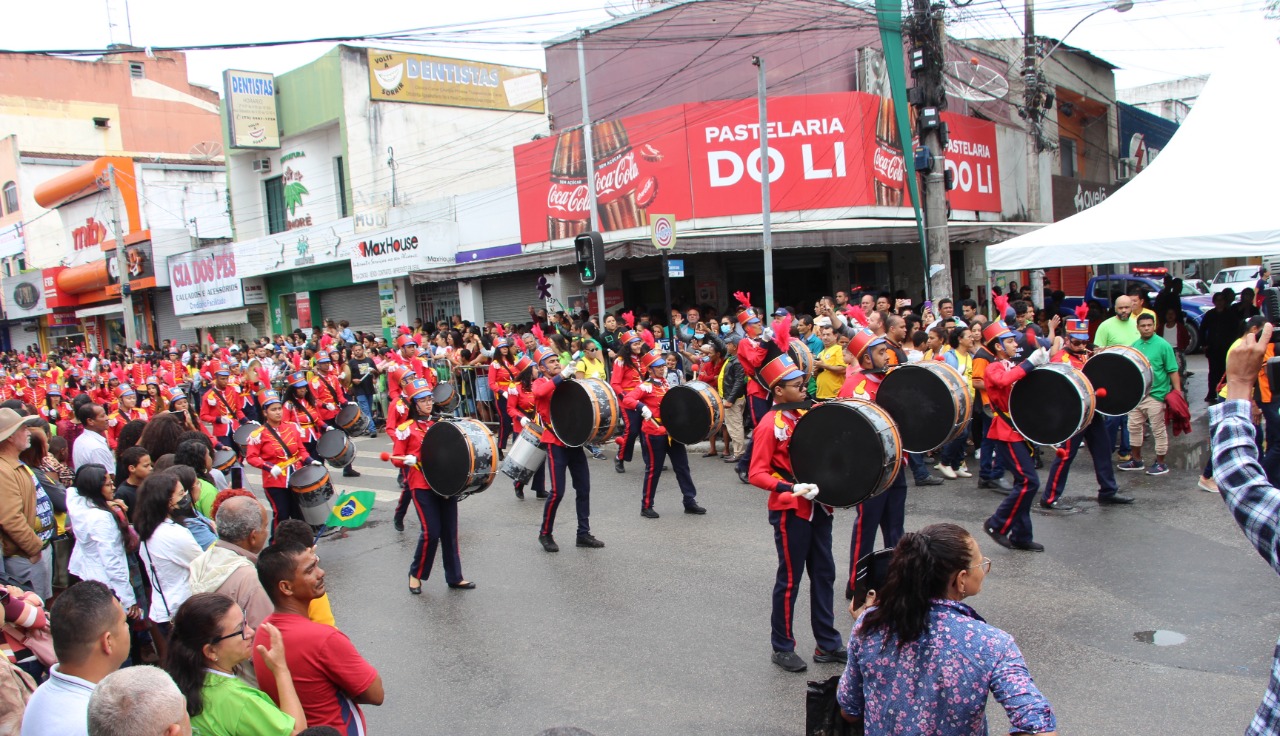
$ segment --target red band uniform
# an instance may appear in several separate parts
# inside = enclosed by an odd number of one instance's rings
[[[322,353],[317,359],[317,370],[315,379],[310,384],[316,399],[317,409],[322,420],[329,426],[334,426],[334,420],[348,402],[339,377],[333,369],[332,362],[328,355]],[[343,477],[360,477],[360,473],[354,468],[354,461],[343,467]]]
[[[636,355],[637,346],[643,345],[642,337],[633,330],[627,330],[618,335],[618,341],[621,346],[622,355],[614,361],[614,367],[610,374],[610,384],[617,396],[625,397],[639,385],[643,378],[642,370],[638,364],[640,356]],[[614,439],[619,448],[615,460],[615,469],[619,472],[626,472],[623,463],[632,461],[635,443],[640,434],[640,417],[637,409],[626,409],[623,415],[626,423],[625,432]]]
[[[540,423],[546,428],[541,439],[548,450],[551,466],[551,489],[545,504],[538,539],[546,551],[559,551],[552,535],[557,510],[565,492],[566,470],[572,480],[576,495],[577,527],[577,545],[585,547],[601,547],[605,545],[590,534],[590,476],[588,463],[582,447],[566,447],[551,429],[550,406],[552,394],[574,367],[561,368],[555,352],[545,347],[538,347],[534,352],[534,360],[543,374],[533,382],[532,389]]]
[[[621,403],[626,409],[639,411],[641,419],[641,432],[642,454],[647,467],[642,484],[641,513],[650,518],[658,518],[653,508],[656,491],[666,459],[670,457],[683,497],[683,502],[687,513],[701,514],[706,512],[696,501],[696,488],[692,480],[685,446],[672,440],[661,422],[661,403],[669,387],[664,379],[666,363],[662,351],[655,349],[641,356],[640,367],[651,376],[627,394]]]
[[[737,354],[746,378],[746,398],[743,421],[744,430],[747,434],[745,448],[735,467],[740,479],[746,480],[753,447],[754,435],[753,430],[769,409],[772,399],[760,376],[760,371],[773,351],[769,346],[772,342],[763,339],[763,326],[750,304],[749,295],[737,291],[735,295],[741,305],[737,318],[745,336],[738,344]]]
[[[215,362],[210,371],[214,376],[214,384],[207,389],[201,402],[200,417],[201,421],[209,425],[216,444],[228,447],[234,446],[230,435],[235,422],[244,420],[243,399],[229,384],[230,371],[220,364]]]
[[[281,420],[278,411],[270,411],[270,407],[281,407],[280,398],[275,391],[264,391],[259,396],[259,402],[263,407],[265,424],[250,434],[245,451],[246,463],[262,470],[262,485],[272,509],[272,533],[281,521],[287,518],[302,519],[301,510],[294,493],[289,489],[289,479],[292,473],[302,469],[308,462],[317,462],[306,449],[304,431],[295,423]]]
[[[508,415],[513,427],[523,430],[526,425],[543,426],[538,424],[538,415],[536,402],[532,389],[531,374],[533,370],[533,362],[528,358],[522,356],[513,363],[512,369],[522,380],[511,385],[507,390],[507,407]],[[548,498],[545,488],[545,476],[546,462],[544,458],[535,472],[531,484],[537,498],[542,499]],[[523,487],[516,483],[515,490],[517,498],[523,499]]]
[[[129,407],[125,405],[131,401],[136,401],[138,395],[128,384],[122,384],[116,389],[117,399],[117,409],[109,414],[107,418],[108,425],[107,438],[109,446],[114,450],[117,446],[120,434],[126,424],[131,421],[136,420],[146,421],[150,417],[146,410],[136,407]]]

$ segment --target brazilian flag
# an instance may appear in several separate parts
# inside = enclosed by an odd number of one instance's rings
[[[374,506],[375,496],[374,491],[352,491],[343,494],[335,502],[331,514],[325,524],[330,527],[338,527],[357,528],[363,525]]]

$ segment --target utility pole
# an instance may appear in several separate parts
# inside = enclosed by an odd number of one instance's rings
[[[1034,0],[1025,0],[1024,13],[1024,46],[1023,69],[1025,114],[1029,128],[1026,160],[1028,184],[1028,216],[1031,222],[1042,221],[1040,189],[1040,154],[1043,149],[1043,140],[1041,128],[1042,112],[1041,83],[1037,60],[1037,42],[1034,29]],[[1038,269],[1031,271],[1032,302],[1040,308],[1044,305],[1043,281],[1044,272]]]
[[[767,127],[768,121],[767,113],[766,70],[764,58],[760,56],[752,56],[752,64],[758,68],[758,95],[762,212],[762,243],[764,263],[765,324],[771,319],[774,311],[774,282],[771,229],[770,164]]]
[[[108,164],[110,207],[116,246],[115,253],[123,314],[122,319],[126,343],[126,350],[133,350],[137,340],[137,331],[130,285],[130,280],[124,234],[119,215],[119,191],[117,181],[117,172],[113,164]]]
[[[582,113],[582,124],[584,133],[585,175],[588,185],[588,200],[591,229],[601,233],[598,214],[593,141],[593,133],[589,108],[589,100],[583,39],[587,33],[583,30],[577,41],[577,55]],[[598,310],[599,328],[603,330],[605,312],[605,290],[603,282],[597,284],[596,289]],[[667,287],[667,315],[670,310],[669,287]],[[666,267],[664,250],[663,267],[665,284]]]
[[[913,18],[909,31],[912,44],[910,67],[917,84],[910,99],[916,109],[919,134],[925,150],[922,154],[925,165],[915,169],[924,174],[923,205],[926,235],[928,294],[933,301],[953,297],[946,193],[949,188],[945,168],[945,155],[948,139],[946,127],[940,117],[947,104],[943,78],[945,35],[942,4],[931,5],[929,0],[914,0]],[[904,141],[904,157],[914,157],[913,141]]]

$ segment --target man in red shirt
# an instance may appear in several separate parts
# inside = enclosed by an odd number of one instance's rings
[[[259,555],[257,565],[258,578],[276,608],[264,621],[278,628],[286,648],[286,660],[309,727],[330,726],[345,736],[362,736],[367,733],[360,705],[382,705],[384,698],[383,683],[377,670],[362,657],[345,634],[331,626],[313,622],[308,617],[309,604],[326,593],[324,575],[314,550],[296,542],[269,545]],[[270,636],[263,627],[255,631],[253,663],[260,687],[278,706],[280,702],[274,679],[257,646],[270,647]]]
[[[641,357],[640,367],[649,374],[649,379],[641,382],[622,399],[624,408],[639,412],[641,419],[641,439],[646,471],[642,484],[642,500],[641,515],[647,518],[659,518],[659,514],[653,509],[654,498],[666,459],[670,457],[678,483],[684,497],[685,514],[705,514],[705,509],[696,502],[696,488],[692,480],[685,446],[672,440],[662,423],[661,404],[669,387],[665,379],[667,368],[664,353],[656,348]]]

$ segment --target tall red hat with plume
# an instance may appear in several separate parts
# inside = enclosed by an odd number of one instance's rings
[[[1075,311],[1076,319],[1068,319],[1067,324],[1066,331],[1069,337],[1079,340],[1088,340],[1090,327],[1088,317],[1088,309],[1087,305],[1081,304],[1076,307]]]
[[[756,315],[750,301],[750,294],[739,291],[734,293],[734,298],[739,302],[740,308],[737,315],[737,319],[740,325],[745,326],[752,323],[759,324],[760,320]]]
[[[760,378],[771,390],[784,381],[802,377],[806,375],[797,366],[788,353],[791,338],[790,329],[792,319],[789,314],[773,322],[774,339],[766,344],[766,358],[760,372]]]

